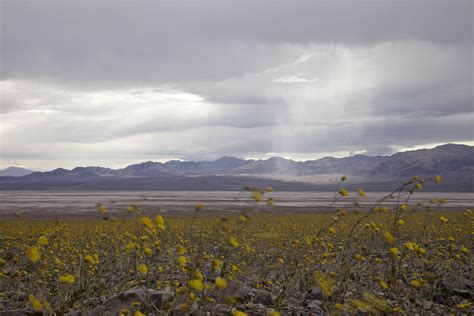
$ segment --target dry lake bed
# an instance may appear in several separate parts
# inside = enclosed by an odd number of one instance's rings
[[[349,197],[340,198],[336,203],[332,204],[335,192],[288,192],[270,192],[265,194],[266,198],[272,196],[276,202],[272,207],[261,202],[257,207],[253,201],[249,192],[243,191],[56,191],[0,191],[0,217],[4,218],[20,214],[25,217],[32,218],[49,218],[93,216],[97,215],[97,204],[102,203],[107,206],[109,215],[119,216],[126,213],[125,209],[129,205],[139,206],[145,213],[158,212],[164,212],[173,215],[186,215],[194,212],[195,205],[199,203],[205,204],[202,212],[208,213],[221,212],[238,212],[243,210],[256,208],[262,212],[294,213],[303,212],[317,212],[329,210],[333,207],[354,207],[354,200],[358,201],[361,209],[367,208],[374,204],[377,200],[388,194],[388,192],[367,192],[366,197],[359,197],[356,192],[351,192]],[[410,199],[409,205],[413,207],[419,203],[418,209],[424,209],[427,205],[437,209],[463,209],[474,206],[474,193],[460,193],[416,192]],[[386,206],[393,206],[396,201],[396,197],[386,201]],[[445,203],[435,205],[429,202],[434,199]]]

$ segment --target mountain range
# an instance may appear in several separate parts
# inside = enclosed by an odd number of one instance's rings
[[[34,171],[19,167],[16,167],[12,166],[0,171],[0,178],[1,176],[12,177],[19,177],[27,175],[33,173]]]
[[[414,176],[428,177],[439,174],[446,180],[440,185],[427,185],[426,190],[441,190],[470,192],[474,191],[474,146],[447,144],[430,149],[423,149],[398,153],[388,156],[374,156],[358,155],[342,158],[327,157],[315,160],[299,161],[275,157],[264,160],[247,160],[225,156],[213,161],[186,161],[174,160],[163,163],[151,161],[130,165],[122,169],[113,169],[101,167],[77,167],[71,170],[60,168],[45,172],[35,172],[21,176],[0,176],[0,190],[19,189],[52,189],[137,190],[239,190],[245,185],[270,185],[279,190],[332,190],[342,174],[348,179],[345,185],[349,188],[363,187],[368,190],[387,190]]]

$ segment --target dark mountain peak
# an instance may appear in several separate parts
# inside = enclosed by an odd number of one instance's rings
[[[433,151],[435,152],[448,154],[453,155],[473,155],[474,153],[474,147],[472,146],[465,145],[459,144],[444,144],[446,145],[441,145],[434,148]]]
[[[57,168],[53,170],[48,173],[55,174],[64,174],[70,171],[64,168]]]
[[[161,162],[147,161],[145,162],[140,162],[142,163],[133,164],[126,167],[147,167],[159,165],[163,165],[162,164]]]
[[[274,156],[267,159],[267,161],[272,162],[296,162],[295,160],[283,158],[281,157]]]
[[[245,160],[232,156],[223,156],[213,161],[218,163],[225,162],[241,162],[245,161]]]
[[[212,162],[205,162],[205,163],[210,169],[210,170],[214,169],[216,171],[225,171],[232,168],[236,168],[241,166],[247,163],[247,161],[245,160],[234,157],[228,156],[224,156]]]
[[[404,155],[417,155],[421,154],[423,155],[427,153],[438,154],[446,153],[447,154],[451,154],[456,153],[454,154],[465,153],[470,153],[474,152],[474,146],[472,146],[461,144],[455,144],[449,143],[447,144],[439,145],[433,148],[428,148],[430,149],[425,148],[406,151],[396,153],[388,157]]]
[[[449,172],[471,172],[474,168],[474,146],[451,144],[446,144],[430,149],[421,149],[397,153],[389,157],[373,169],[373,173],[384,174],[388,174],[396,176],[409,176],[415,174],[417,175],[428,176],[436,174],[445,174]]]
[[[175,160],[171,160],[164,162],[166,163],[162,163],[166,166],[176,166],[181,164],[190,163],[194,163],[194,161],[186,161],[174,159]]]
[[[7,168],[3,170],[0,170],[0,176],[20,177],[23,176],[33,173],[34,171],[19,167],[12,166]]]
[[[448,144],[439,145],[435,147],[435,149],[446,150],[458,149],[462,149],[466,150],[473,149],[473,146],[471,146],[463,144],[459,144],[447,143]]]
[[[130,165],[123,169],[118,170],[118,174],[125,176],[142,176],[140,177],[149,176],[158,176],[163,175],[168,173],[166,166],[160,162],[147,161],[142,163]]]
[[[327,162],[331,162],[339,160],[340,158],[333,157],[329,156],[327,156],[316,160],[316,161]]]

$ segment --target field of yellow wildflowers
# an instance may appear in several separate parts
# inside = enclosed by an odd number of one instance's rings
[[[0,311],[8,311],[9,315],[22,315],[30,313],[84,315],[172,315],[202,314],[219,315],[354,314],[361,311],[370,314],[470,314],[474,312],[472,301],[474,289],[472,255],[474,217],[470,209],[440,213],[435,206],[443,201],[427,201],[427,205],[410,205],[410,196],[422,189],[423,181],[416,177],[401,186],[369,209],[359,209],[358,201],[366,195],[365,191],[349,192],[343,188],[344,176],[334,196],[334,201],[347,201],[347,205],[331,213],[315,214],[265,214],[256,210],[268,204],[279,203],[271,198],[271,188],[263,189],[248,187],[250,204],[249,210],[240,214],[216,216],[200,215],[205,205],[196,205],[195,216],[175,217],[144,213],[132,205],[122,211],[129,214],[127,219],[106,218],[107,206],[99,205],[97,219],[61,220],[24,220],[20,218],[3,220],[0,224]],[[396,201],[395,207],[385,207],[386,200]]]

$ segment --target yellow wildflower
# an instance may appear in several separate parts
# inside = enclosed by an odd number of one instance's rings
[[[263,195],[258,191],[253,191],[252,194],[252,198],[257,202],[262,202],[263,200]]]
[[[401,314],[405,314],[402,308],[398,306],[396,307],[395,307],[392,309],[392,313]]]
[[[178,258],[178,262],[180,266],[185,266],[187,263],[187,257],[183,256],[179,256]]]
[[[218,270],[222,267],[223,263],[221,260],[217,259],[213,259],[212,263],[213,267],[214,270]]]
[[[63,283],[67,283],[70,284],[74,283],[75,279],[73,278],[75,277],[70,274],[64,274],[66,275],[59,276],[59,281]]]
[[[249,217],[246,213],[242,212],[241,214],[240,212],[239,219],[242,221],[246,221],[250,218]]]
[[[108,212],[107,211],[107,207],[101,203],[100,202],[97,206],[98,211],[103,214],[104,213]]]
[[[342,196],[349,196],[349,195],[348,191],[344,188],[342,188],[339,190],[339,194]]]
[[[146,265],[144,264],[139,264],[138,267],[138,269],[137,269],[139,273],[143,275],[148,273],[148,269]]]
[[[410,282],[410,286],[411,285],[415,287],[420,287],[422,285],[422,281],[420,280],[413,280]]]
[[[459,309],[465,309],[471,306],[472,303],[468,302],[463,302],[465,303],[460,303],[455,306]]]
[[[229,238],[229,242],[232,247],[239,247],[240,244],[236,238],[237,237],[233,237],[233,236]]]
[[[328,230],[331,234],[335,234],[336,233],[336,229],[334,227],[330,227]]]
[[[362,296],[364,301],[368,303],[373,307],[378,310],[384,312],[389,312],[391,308],[390,308],[385,299],[378,297],[377,296],[366,291],[364,291]]]
[[[48,244],[48,239],[47,237],[43,235],[44,236],[39,237],[37,243],[42,246],[44,246]]]
[[[385,231],[384,230],[383,235],[388,243],[391,244],[393,244],[395,241],[395,239],[393,235],[388,231]]]
[[[380,286],[384,289],[388,289],[389,288],[387,283],[382,279],[380,279],[379,282]]]
[[[150,229],[153,229],[154,227],[152,222],[150,218],[146,217],[141,217],[140,219],[140,223]]]
[[[223,289],[227,287],[227,282],[224,278],[220,277],[216,277],[215,282],[215,284],[217,288],[222,290]]]
[[[127,316],[131,315],[131,311],[129,309],[125,308],[123,309],[121,309],[118,314],[118,316]]]
[[[198,212],[203,210],[204,209],[204,205],[205,204],[199,203],[195,205],[195,212]]]
[[[151,255],[153,253],[152,249],[146,246],[144,248],[144,253],[148,255]]]
[[[165,230],[165,225],[164,218],[160,215],[158,214],[155,218],[156,221],[159,229],[164,230]]]
[[[194,279],[189,282],[189,286],[194,289],[198,291],[202,291],[204,289],[204,285],[202,281],[203,280],[198,279]]]
[[[396,255],[400,254],[400,250],[396,247],[391,247],[389,251],[392,255],[396,256]]]
[[[233,316],[247,316],[247,313],[237,310],[235,312],[234,310]]]
[[[356,299],[352,299],[351,301],[350,299],[350,303],[355,306],[358,310],[369,313],[374,314],[378,311],[374,308],[367,302],[363,300]]]
[[[131,241],[127,243],[125,248],[129,251],[134,249],[137,248],[137,244],[133,242],[131,242]]]
[[[37,247],[35,246],[33,246],[29,248],[27,252],[27,258],[34,263],[35,263],[41,258],[40,253]]]
[[[176,250],[178,254],[179,255],[183,255],[187,252],[185,248],[186,247],[181,246],[183,245],[178,245],[176,249]]]
[[[88,255],[84,257],[84,260],[88,263],[90,264],[94,264],[94,258],[90,255]]]
[[[366,196],[366,192],[361,188],[359,188],[358,191],[358,193],[361,197],[365,197]]]
[[[28,300],[29,302],[32,306],[34,311],[39,312],[43,310],[43,305],[40,300],[35,297],[35,296],[31,294],[28,296]]]
[[[445,223],[449,221],[448,220],[445,216],[439,216],[439,219],[441,223]]]
[[[145,316],[145,314],[141,313],[143,312],[137,311],[134,313],[134,316]]]
[[[196,269],[193,273],[193,274],[195,277],[196,278],[200,280],[203,280],[204,279],[202,273],[198,270],[200,269]]]
[[[182,303],[178,305],[179,309],[184,310],[189,310],[190,308],[189,304],[183,303]]]
[[[418,248],[417,244],[413,242],[407,242],[403,245],[408,249],[414,251]]]
[[[316,271],[314,276],[316,282],[320,287],[324,295],[328,297],[332,295],[334,282],[322,273],[318,271]]]

